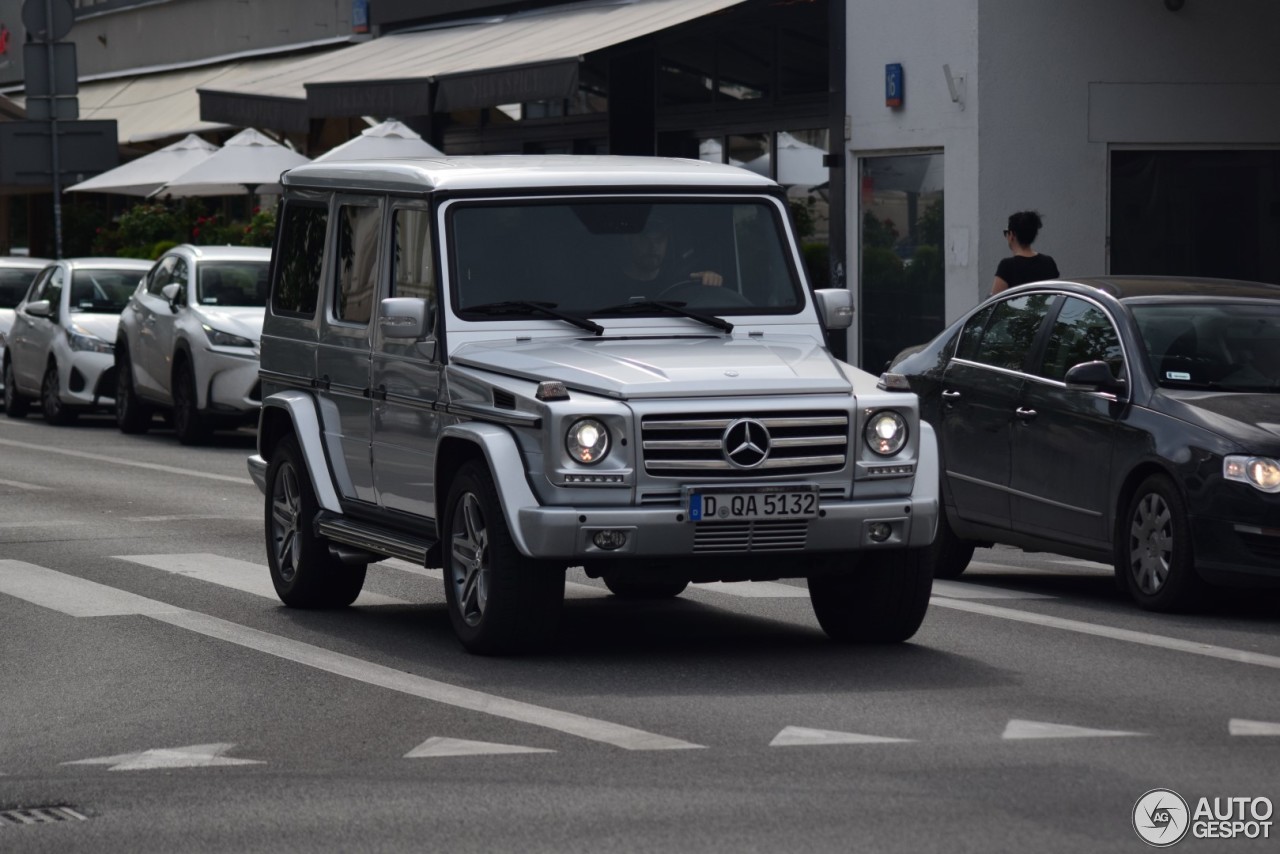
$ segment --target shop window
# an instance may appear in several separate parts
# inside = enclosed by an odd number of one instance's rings
[[[719,98],[730,101],[754,101],[768,97],[772,74],[773,36],[771,31],[763,27],[743,27],[729,31],[720,43],[718,54],[717,79],[717,93]]]
[[[663,46],[658,62],[659,76],[658,88],[660,104],[670,106],[710,104],[714,96],[714,72],[715,44],[712,40],[704,38],[690,38]]]
[[[943,154],[942,153],[863,158],[860,162],[860,203],[859,308],[862,354],[860,365],[876,373],[903,348],[928,341],[944,327],[945,295],[943,252]]]

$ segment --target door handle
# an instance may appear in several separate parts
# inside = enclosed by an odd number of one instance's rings
[[[326,374],[325,376],[312,380],[313,387],[319,389],[327,391],[330,390],[331,382],[329,377]]]
[[[949,401],[953,401],[959,399],[962,395],[960,391],[944,390],[940,393],[943,399]]]
[[[385,385],[380,385],[373,391],[373,397],[376,399],[385,401],[387,398],[387,391]]]
[[[1015,410],[1015,415],[1020,421],[1028,422],[1035,419],[1038,413],[1033,409],[1020,407]]]

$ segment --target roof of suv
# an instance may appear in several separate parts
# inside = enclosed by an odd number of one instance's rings
[[[285,187],[361,188],[423,192],[434,190],[509,190],[560,187],[654,186],[766,188],[776,186],[772,180],[738,167],[689,159],[612,155],[492,155],[459,157],[395,159],[305,164],[286,171],[281,178]]]

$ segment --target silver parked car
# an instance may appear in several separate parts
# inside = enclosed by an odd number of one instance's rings
[[[174,429],[181,443],[193,445],[206,440],[213,429],[255,423],[261,399],[258,375],[259,346],[267,288],[270,249],[255,247],[180,245],[160,257],[136,289],[121,314],[115,338],[117,424],[124,433],[146,432],[157,408],[171,410]]]
[[[52,261],[46,259],[23,256],[1,256],[0,261],[0,365],[3,365],[3,357],[8,335],[14,319],[14,309],[26,295],[35,276]],[[0,373],[0,394],[3,390],[3,379]]]
[[[825,330],[847,328],[853,313],[849,291],[809,289],[783,190],[770,180],[731,166],[647,157],[503,156],[305,165],[286,172],[262,345],[263,405],[251,473],[265,495],[265,534],[271,577],[280,599],[294,607],[344,607],[360,594],[368,563],[392,556],[443,569],[452,628],[468,651],[493,654],[531,649],[552,636],[562,606],[566,566],[583,566],[619,597],[657,598],[678,596],[690,582],[805,578],[818,623],[841,641],[898,642],[914,635],[928,607],[932,578],[925,554],[933,541],[938,507],[937,448],[912,392],[879,387],[876,378],[834,358],[824,345]]]
[[[25,417],[33,398],[38,400],[46,420],[54,424],[69,424],[84,410],[113,407],[115,387],[113,345],[118,316],[141,277],[151,266],[150,261],[120,258],[81,258],[57,260],[40,272],[17,309],[3,360],[5,413],[11,418]]]

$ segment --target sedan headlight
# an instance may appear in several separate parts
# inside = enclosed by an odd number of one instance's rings
[[[66,337],[69,347],[74,351],[82,351],[104,353],[114,353],[114,344],[96,336],[79,326],[74,324],[66,330]]]
[[[254,342],[247,338],[218,330],[206,324],[201,325],[210,343],[216,346],[227,346],[251,348],[254,346]]]
[[[1280,492],[1280,460],[1262,457],[1251,457],[1240,455],[1232,455],[1224,458],[1223,475],[1225,479],[1249,484],[1262,491],[1270,493]]]
[[[908,435],[907,424],[901,415],[891,410],[882,410],[875,413],[868,419],[864,432],[865,442],[871,451],[882,456],[891,456],[898,453],[905,445]]]
[[[610,447],[610,438],[606,426],[596,419],[584,418],[573,423],[567,431],[565,442],[568,453],[577,462],[589,465],[597,463],[607,455]]]

